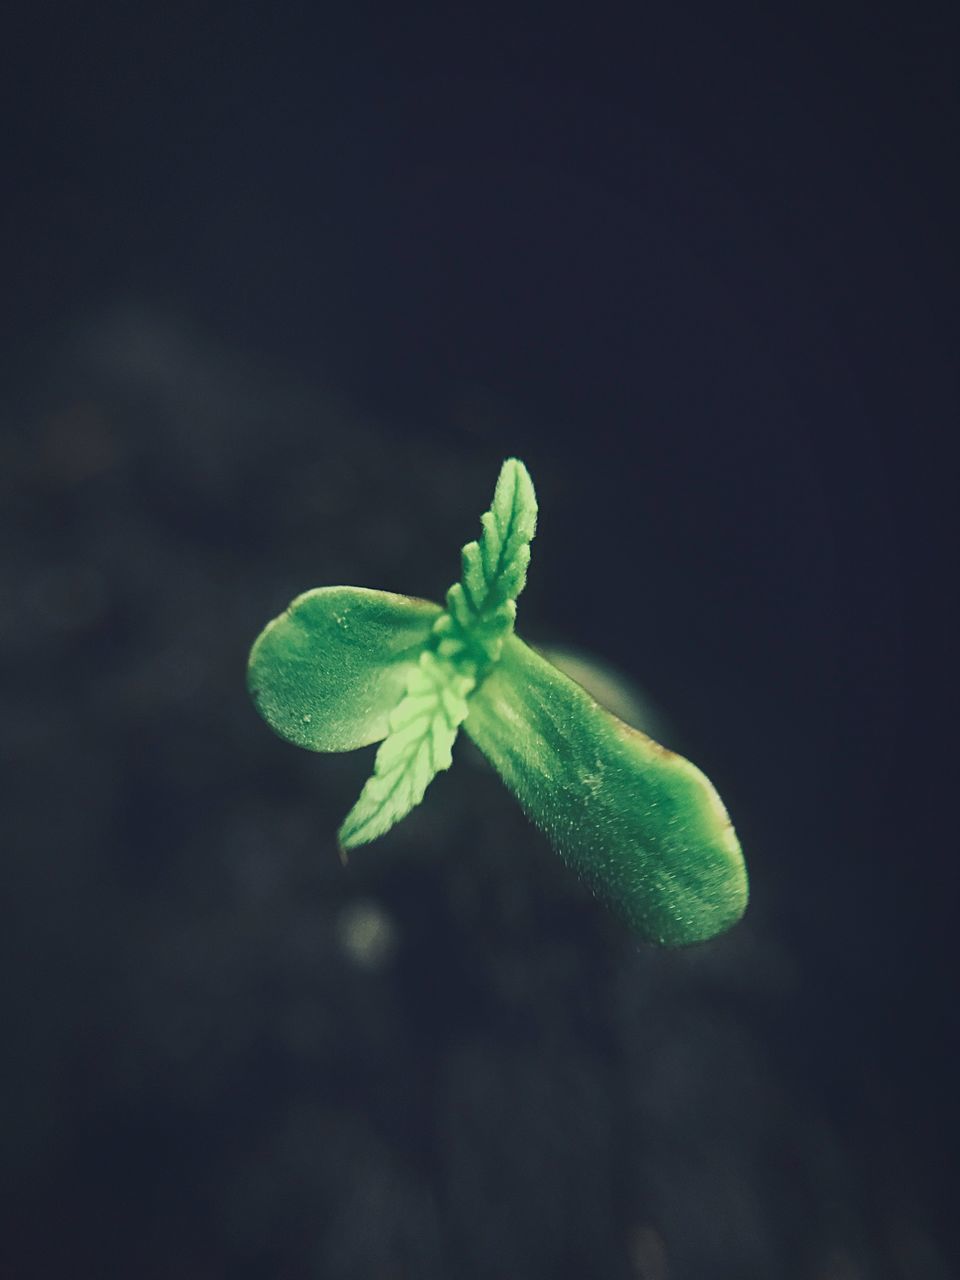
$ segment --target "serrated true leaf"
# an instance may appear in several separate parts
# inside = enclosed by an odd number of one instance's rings
[[[604,898],[616,906],[645,941],[677,946],[709,938],[736,923],[747,905],[748,885],[739,843],[717,791],[698,768],[608,713],[579,686],[513,634],[505,640],[500,660],[472,697],[464,729],[494,765],[531,819],[543,830],[558,851]]]
[[[378,749],[373,774],[366,783],[357,802],[345,820],[338,835],[341,848],[347,849],[366,843],[382,835],[420,803],[427,787],[436,774],[450,767],[454,740],[468,709],[467,698],[474,686],[475,680],[429,650],[420,655],[419,664],[408,674],[406,693],[389,717],[389,733]]]
[[[462,554],[465,570],[468,559],[482,569],[484,599],[476,602],[481,610],[518,597],[524,586],[530,554],[529,545],[536,533],[537,507],[535,491],[527,469],[517,458],[511,458],[504,462],[498,477],[492,506],[481,518],[482,531],[478,556],[468,549],[478,544],[469,544]]]
[[[442,609],[429,601],[356,587],[327,587],[305,592],[263,630],[253,646],[248,665],[248,688],[262,716],[279,735],[301,747],[317,751],[345,751],[381,740],[388,733],[388,715],[404,693],[410,675]]]
[[[482,537],[463,546],[461,580],[449,589],[446,598],[449,621],[437,624],[444,638],[445,650],[452,658],[462,651],[484,667],[497,661],[504,637],[511,631],[516,613],[515,601],[524,587],[530,558],[530,543],[536,531],[537,503],[532,481],[523,463],[516,459],[508,459],[501,467],[491,508],[481,517]]]

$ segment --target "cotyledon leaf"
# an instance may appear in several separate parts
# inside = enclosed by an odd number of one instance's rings
[[[468,709],[467,698],[476,681],[430,651],[425,651],[407,677],[406,693],[389,717],[389,733],[377,751],[373,775],[366,781],[359,798],[337,833],[341,849],[353,848],[379,837],[420,803],[430,781],[439,772],[450,768],[454,740]]]
[[[296,745],[317,751],[346,751],[378,741],[387,735],[389,712],[403,697],[407,681],[442,609],[431,602],[381,591],[342,586],[313,589],[296,598],[285,612],[268,624],[254,643],[248,666],[248,688],[262,716],[279,735]]]
[[[715,788],[698,768],[608,713],[579,686],[513,634],[505,640],[500,660],[471,698],[464,729],[493,764],[532,821],[542,829],[565,860],[604,898],[616,906],[643,939],[663,945],[680,945],[706,939],[733,925],[745,911],[748,894],[746,871],[735,832]]]

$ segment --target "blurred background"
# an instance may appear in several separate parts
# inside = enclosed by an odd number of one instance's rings
[[[722,8],[702,3],[543,13],[173,2],[162,7],[21,5],[6,34],[0,413],[3,904],[0,1275],[14,1277],[498,1278],[940,1280],[955,1274],[956,842],[944,696],[954,662],[944,606],[956,589],[947,534],[956,500],[957,50],[953,5]],[[510,453],[530,466],[542,507],[520,634],[599,658],[647,698],[663,737],[715,780],[742,837],[754,893],[744,924],[717,941],[677,953],[642,947],[575,882],[468,742],[408,821],[340,867],[334,834],[370,769],[373,751],[314,757],[273,738],[244,693],[245,656],[260,627],[306,587],[344,582],[440,598]]]

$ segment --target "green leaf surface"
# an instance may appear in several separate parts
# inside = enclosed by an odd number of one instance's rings
[[[746,871],[735,832],[715,788],[698,768],[608,713],[577,684],[512,634],[506,639],[500,661],[471,698],[465,730],[498,771],[532,821],[543,830],[562,857],[623,915],[643,939],[663,945],[679,945],[704,940],[732,926],[744,913],[748,895]]]
[[[448,769],[452,761],[452,747],[460,725],[467,714],[467,697],[475,683],[471,676],[462,674],[451,664],[426,651],[408,675],[405,695],[389,716],[390,732],[378,749],[373,774],[366,783],[357,802],[343,823],[338,836],[341,849],[348,849],[368,842],[383,834],[419,804],[431,780],[438,772]]]
[[[280,736],[302,747],[317,751],[345,751],[379,741],[389,733],[389,713],[403,697],[409,677],[442,609],[432,602],[380,591],[341,586],[314,589],[300,596],[262,631],[251,651],[248,668],[248,688],[262,716]]]
[[[465,655],[482,669],[498,661],[504,638],[512,631],[516,614],[516,600],[525,584],[530,557],[530,543],[536,531],[537,503],[532,481],[523,463],[512,457],[504,462],[500,471],[491,508],[481,518],[482,533],[479,541],[472,541],[463,547],[461,580],[449,589],[446,597],[447,611],[435,626],[440,654],[455,661]]]

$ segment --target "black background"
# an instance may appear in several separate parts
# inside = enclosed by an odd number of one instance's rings
[[[948,537],[955,500],[957,42],[949,6],[723,9],[700,5],[501,16],[171,4],[160,9],[35,7],[15,20],[6,49],[2,445],[5,900],[4,1275],[947,1277],[957,1188],[949,1117],[954,1082],[956,842],[945,705],[955,648],[945,612],[956,585]],[[368,770],[368,756],[309,758],[272,739],[245,700],[242,665],[253,635],[301,589],[338,580],[439,597],[510,453],[527,461],[542,514],[519,630],[607,659],[650,694],[680,746],[716,779],[742,836],[754,887],[748,920],[729,937],[682,955],[641,950],[574,884],[464,745],[416,816],[341,871],[331,836]],[[373,904],[395,942],[376,963],[355,963],[341,944],[351,910]]]

